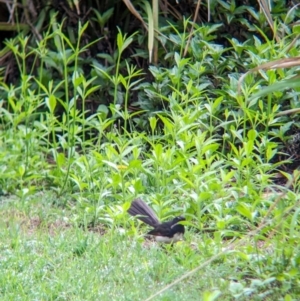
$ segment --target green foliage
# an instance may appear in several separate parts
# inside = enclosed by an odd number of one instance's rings
[[[299,127],[299,116],[288,113],[299,109],[299,90],[296,77],[298,62],[290,60],[291,68],[265,67],[269,61],[297,55],[297,29],[288,28],[281,20],[294,21],[278,3],[273,9],[281,12],[273,26],[274,39],[269,31],[264,16],[249,7],[239,6],[234,2],[212,1],[212,5],[221,4],[220,13],[227,18],[212,25],[195,23],[188,19],[182,21],[166,19],[155,34],[165,49],[158,49],[159,64],[142,69],[141,58],[146,57],[142,45],[145,36],[139,31],[124,31],[119,28],[113,36],[115,42],[108,53],[101,51],[93,56],[95,48],[109,39],[106,27],[116,11],[110,7],[100,11],[93,9],[95,16],[89,23],[78,23],[75,31],[66,20],[61,23],[57,22],[59,15],[51,11],[51,22],[47,30],[34,47],[28,36],[22,34],[6,42],[6,46],[14,55],[21,79],[12,84],[1,81],[0,134],[0,194],[17,196],[24,208],[41,192],[50,191],[56,195],[46,200],[53,206],[68,210],[70,223],[85,229],[101,225],[111,234],[105,238],[108,245],[99,242],[101,253],[93,256],[103,256],[108,266],[111,253],[119,259],[128,248],[121,234],[127,231],[131,239],[139,236],[136,225],[126,212],[132,199],[141,195],[152,206],[162,221],[180,213],[187,216],[188,238],[201,232],[201,239],[196,241],[196,253],[186,243],[179,247],[178,255],[168,257],[164,252],[153,252],[153,258],[159,254],[161,261],[151,261],[153,277],[160,283],[167,275],[172,262],[176,262],[176,269],[163,284],[168,283],[186,270],[194,269],[203,258],[210,258],[220,252],[228,240],[245,241],[241,248],[223,253],[214,262],[216,270],[220,262],[224,265],[219,282],[209,287],[199,284],[204,300],[215,300],[219,297],[260,300],[264,298],[296,298],[299,286],[297,241],[299,237],[298,206],[299,175],[282,171],[288,162],[281,154],[291,140],[289,136]],[[74,256],[72,274],[80,261],[98,247],[77,229],[76,237],[68,253],[65,241],[58,240],[62,253]],[[241,24],[249,30],[245,35],[224,34],[224,26]],[[86,41],[95,21],[101,32],[100,38]],[[279,173],[294,185],[283,187],[275,184],[274,179]],[[18,244],[18,232],[9,247],[23,253],[26,244]],[[115,275],[108,282],[122,276],[120,269],[131,264],[130,255],[122,266],[115,267]],[[26,292],[32,280],[26,273],[22,287]],[[248,12],[256,21],[250,24],[244,15]],[[264,224],[255,237],[248,234]],[[133,256],[145,256],[145,251],[140,249]],[[113,243],[116,239],[121,253],[114,250]],[[136,298],[141,292],[133,292],[129,298]],[[220,15],[213,12],[212,17],[218,19]],[[283,192],[279,199],[273,195]],[[9,260],[14,261],[14,256],[7,255]],[[238,277],[231,279],[234,271]],[[92,260],[90,267],[96,266]]]

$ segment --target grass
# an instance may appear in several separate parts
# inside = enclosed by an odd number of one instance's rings
[[[142,300],[202,261],[205,257],[199,252],[191,252],[188,258],[186,248],[189,248],[189,242],[185,242],[168,249],[164,249],[156,245],[145,245],[122,231],[111,230],[103,234],[70,224],[68,214],[52,208],[36,208],[35,204],[27,204],[26,208],[16,208],[13,200],[9,204],[1,208],[1,274],[0,278],[1,290],[1,300]],[[191,289],[187,290],[185,281],[163,296],[159,300],[182,300],[187,297],[191,300],[196,300],[207,279],[217,279],[221,271],[216,267],[215,271],[211,271],[209,276],[204,279]],[[45,209],[47,210],[47,216],[41,217]]]
[[[202,264],[230,243],[206,233],[198,234],[188,230],[186,240],[171,247],[162,247],[156,244],[144,241],[140,235],[146,229],[140,229],[138,236],[128,229],[117,227],[103,231],[97,227],[86,229],[74,222],[72,212],[49,204],[53,201],[51,194],[37,194],[31,201],[21,204],[18,200],[1,198],[0,224],[0,264],[2,272],[0,278],[0,292],[1,300],[145,300],[160,289]],[[233,300],[235,295],[240,300],[280,300],[281,295],[278,291],[275,279],[268,279],[267,274],[261,276],[265,282],[255,279],[255,268],[265,269],[263,262],[258,265],[254,264],[261,255],[266,261],[277,256],[275,241],[271,244],[255,244],[253,239],[248,239],[237,249],[226,252],[211,263],[154,299],[155,300],[216,300],[219,295],[225,300]]]

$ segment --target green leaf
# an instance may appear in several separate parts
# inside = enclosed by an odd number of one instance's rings
[[[53,114],[55,110],[57,103],[56,97],[52,94],[47,98],[46,99],[46,104],[48,107],[51,113]]]
[[[157,119],[154,117],[150,117],[149,119],[150,125],[152,132],[154,132],[157,124]]]
[[[66,159],[64,153],[59,153],[56,158],[56,162],[59,168],[60,168],[66,163]]]
[[[148,43],[149,57],[149,61],[151,64],[153,53],[155,35],[154,18],[152,9],[149,3],[149,1],[142,1],[144,8],[145,12],[147,13],[148,21]]]
[[[256,138],[257,134],[256,130],[252,129],[250,129],[247,134],[248,139],[252,141],[254,141]]]
[[[292,295],[287,294],[289,295],[285,295],[284,300],[285,301],[293,301],[294,299],[290,296]]]
[[[299,33],[300,35],[300,25],[298,24],[297,24],[293,26],[293,33],[298,35]]]
[[[207,291],[203,293],[202,300],[205,301],[214,301],[219,299],[217,298],[221,295],[221,291],[217,290],[213,290],[215,291],[210,292],[212,291]]]
[[[19,165],[18,170],[19,175],[22,177],[24,176],[25,172],[25,167],[22,163],[22,165]]]
[[[259,90],[259,91],[253,94],[249,99],[250,100],[268,95],[269,94],[278,91],[283,91],[289,89],[295,89],[299,88],[300,84],[300,79],[298,78],[293,78],[295,79],[290,79],[281,81],[269,86]]]
[[[252,216],[252,212],[248,206],[244,203],[240,203],[237,207],[236,209],[239,213],[247,218],[248,218],[251,222],[253,218]]]

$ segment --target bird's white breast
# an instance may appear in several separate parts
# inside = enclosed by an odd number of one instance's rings
[[[181,233],[175,233],[173,237],[172,238],[163,236],[155,236],[155,240],[158,242],[167,243],[173,243],[178,241],[183,240],[183,234]]]

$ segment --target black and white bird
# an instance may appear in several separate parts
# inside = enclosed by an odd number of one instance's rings
[[[174,243],[178,241],[183,239],[184,234],[185,230],[184,225],[180,224],[180,222],[185,220],[185,218],[181,216],[178,216],[171,220],[166,222],[160,222],[157,217],[153,210],[143,201],[139,198],[133,201],[130,208],[128,209],[128,213],[136,217],[153,228],[153,229],[146,234],[153,236],[157,242],[170,243]]]

